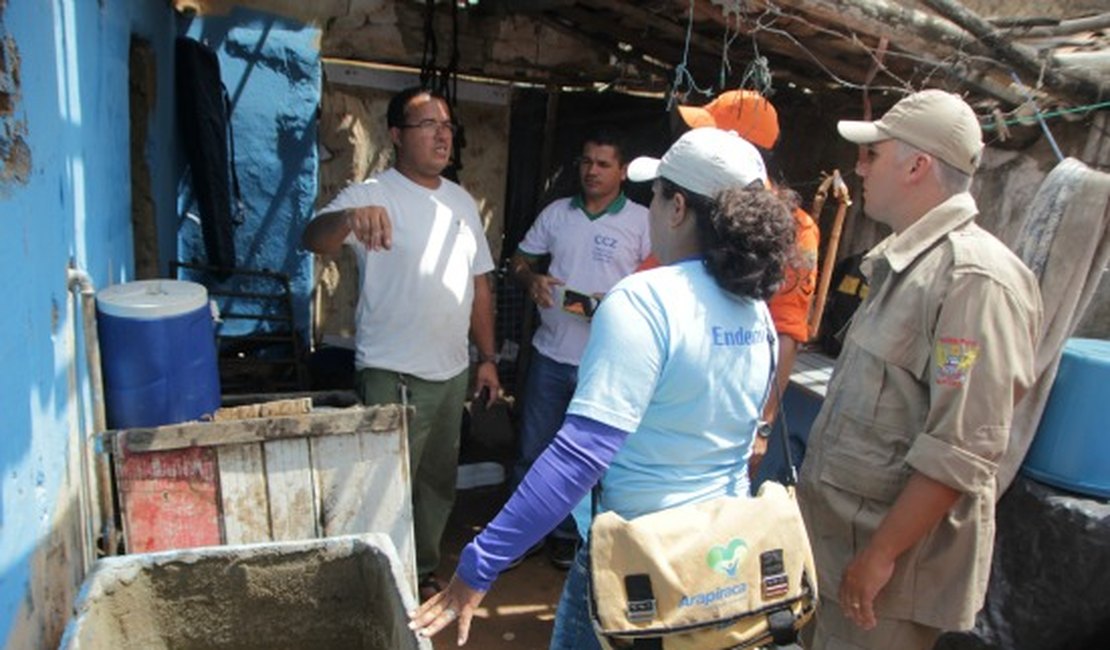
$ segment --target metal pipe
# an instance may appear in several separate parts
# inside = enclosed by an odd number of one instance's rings
[[[67,271],[67,288],[78,297],[86,355],[86,371],[89,379],[91,398],[92,424],[91,431],[82,432],[81,443],[85,496],[92,511],[91,519],[99,523],[99,531],[91,536],[94,549],[99,534],[102,552],[113,555],[116,545],[116,528],[109,461],[106,453],[100,453],[97,442],[99,436],[107,430],[105,398],[96,316],[95,287],[90,276],[85,272],[71,266]],[[88,478],[90,473],[95,477],[95,500],[92,494],[94,487]]]

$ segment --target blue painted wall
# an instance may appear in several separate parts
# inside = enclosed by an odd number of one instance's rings
[[[307,324],[311,259],[295,247],[301,228],[310,216],[316,181],[315,113],[319,97],[318,31],[257,14],[238,12],[220,19],[188,20],[174,15],[168,2],[145,0],[44,0],[0,3],[0,44],[8,67],[0,75],[0,223],[0,276],[4,277],[0,323],[0,597],[0,645],[15,648],[53,647],[62,632],[82,570],[76,521],[76,441],[89,425],[91,413],[76,302],[66,288],[70,262],[90,275],[97,288],[134,279],[129,140],[129,44],[134,36],[148,41],[156,58],[155,107],[145,119],[149,137],[145,160],[150,172],[162,266],[195,244],[189,223],[179,217],[188,200],[173,108],[173,38],[182,32],[204,37],[218,49],[234,107],[237,157],[248,219],[236,235],[242,264],[290,273],[297,289],[298,323]]]
[[[9,647],[45,647],[59,635],[75,579],[80,577],[80,557],[71,545],[77,534],[75,522],[74,440],[90,416],[79,331],[73,325],[78,316],[67,288],[67,268],[71,262],[90,274],[97,287],[131,278],[133,269],[130,218],[128,55],[132,32],[150,39],[160,60],[171,63],[165,44],[171,40],[174,19],[165,3],[58,0],[51,2],[5,2],[0,17],[0,34],[6,50],[3,88],[10,110],[0,118],[5,172],[12,171],[14,161],[27,164],[26,173],[0,173],[0,272],[4,285],[0,339],[0,524],[0,638]],[[174,176],[164,127],[173,117],[163,112],[169,96],[159,91],[158,135],[153,134],[147,159],[163,184]],[[164,219],[170,217],[173,197],[164,195],[157,207]],[[25,154],[13,156],[13,147]]]
[[[235,229],[236,265],[246,269],[273,271],[286,274],[292,283],[296,324],[302,335],[307,333],[313,257],[299,249],[300,234],[312,214],[317,188],[317,114],[321,90],[319,29],[266,14],[238,8],[228,16],[196,18],[184,25],[183,34],[208,45],[217,52],[225,85],[230,98],[236,168],[238,172],[243,210],[242,221]],[[182,261],[206,262],[189,176],[184,176],[179,201],[183,217],[179,231],[179,246]],[[220,289],[270,292],[272,285],[245,277],[234,277],[222,283],[196,277]],[[266,306],[256,300],[220,299],[220,310],[264,314]],[[220,333],[236,335],[270,327],[266,322],[227,320]]]

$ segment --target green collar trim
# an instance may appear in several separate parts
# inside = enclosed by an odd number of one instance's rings
[[[613,201],[600,211],[595,213],[591,213],[586,209],[584,200],[581,194],[575,195],[571,201],[571,207],[580,210],[592,221],[597,219],[607,214],[617,214],[624,209],[627,199],[622,190]]]

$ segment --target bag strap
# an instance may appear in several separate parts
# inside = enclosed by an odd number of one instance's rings
[[[774,391],[777,398],[777,419],[782,425],[778,427],[781,431],[780,437],[787,468],[787,476],[783,484],[788,487],[797,485],[798,479],[797,472],[793,462],[789,441],[789,429],[783,404],[783,393],[779,385],[775,360],[775,345],[777,338],[772,334],[773,326],[768,332],[768,344],[771,350],[770,390]]]

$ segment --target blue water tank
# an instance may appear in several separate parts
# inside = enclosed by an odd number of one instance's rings
[[[1072,338],[1066,342],[1056,377],[1036,435],[1022,467],[1023,473],[1039,481],[1086,495],[1110,498],[1110,427],[1107,423],[1107,400],[1110,395],[1110,341]]]
[[[194,420],[215,411],[221,405],[214,324],[205,287],[192,282],[173,280],[145,280],[109,286],[97,293],[97,320],[105,390],[107,424],[111,429],[156,426]]]

